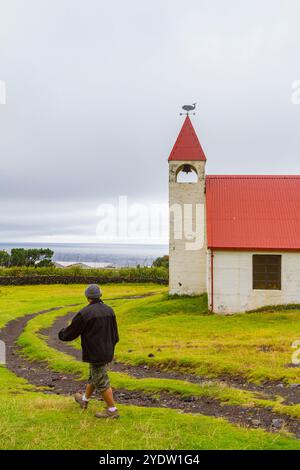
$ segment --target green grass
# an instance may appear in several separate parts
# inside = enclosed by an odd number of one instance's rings
[[[31,313],[58,306],[62,306],[77,303],[85,305],[85,299],[83,295],[85,286],[76,284],[72,285],[59,285],[53,285],[23,286],[0,286],[0,328],[12,319]],[[105,285],[105,298],[111,298],[123,296],[146,294],[153,291],[158,292],[166,291],[166,287],[150,283],[137,285],[123,283],[125,284],[109,285]]]
[[[16,376],[0,365],[0,449],[57,449],[61,450],[74,449],[84,450],[119,449],[167,449],[176,450],[185,449],[206,450],[235,449],[250,450],[285,450],[300,449],[300,441],[280,435],[273,435],[260,430],[249,430],[231,425],[223,420],[199,415],[183,414],[174,410],[146,408],[130,406],[119,406],[121,417],[118,421],[106,422],[96,420],[92,414],[100,405],[92,402],[88,412],[79,412],[72,399],[53,395],[49,396],[36,392],[21,379]]]
[[[207,303],[205,298],[169,298],[163,286],[143,284],[104,285],[104,298],[115,298],[108,302],[115,308],[118,318],[121,340],[116,352],[118,360],[134,364],[154,364],[165,368],[182,369],[213,376],[226,373],[243,375],[251,380],[257,380],[274,378],[296,383],[298,379],[298,370],[285,368],[285,364],[290,362],[291,343],[300,337],[300,319],[298,311],[269,313],[265,312],[224,317],[207,314]],[[87,413],[79,412],[71,398],[48,395],[34,391],[30,385],[3,367],[0,367],[0,449],[184,449],[300,449],[300,442],[290,437],[278,434],[274,435],[260,430],[248,430],[230,424],[223,420],[199,415],[183,414],[175,410],[142,408],[130,406],[120,406],[122,417],[118,422],[100,422],[93,418],[93,412],[99,404],[95,402]],[[12,319],[22,315],[55,306],[83,302],[82,293],[84,286],[76,285],[0,287],[0,328]],[[149,379],[134,379],[125,374],[113,373],[111,377],[114,386],[131,390],[142,390],[155,393],[165,390],[186,395],[210,396],[232,404],[257,404],[261,401],[252,393],[210,383],[201,386],[177,380]],[[25,355],[45,360],[56,370],[67,370],[86,375],[86,366],[66,354],[61,354],[46,345],[45,338],[37,334],[39,329],[51,325],[55,318],[71,309],[65,309],[44,314],[33,319],[20,339]],[[283,406],[279,400],[271,402],[262,399],[261,405],[265,407],[269,403],[280,412],[286,411],[295,416],[300,416],[299,406]],[[157,291],[156,295],[142,299],[116,300],[117,297],[147,293]],[[262,345],[266,352],[259,351]],[[147,357],[151,352],[155,358]]]
[[[164,392],[176,393],[185,396],[204,396],[218,399],[225,403],[233,404],[253,404],[255,400],[255,396],[253,393],[230,388],[207,382],[202,385],[193,384],[185,381],[169,379],[155,379],[149,378],[137,379],[130,377],[127,373],[110,372],[112,383],[115,388],[131,390],[136,390],[155,393]],[[67,314],[70,309],[62,309],[62,310],[47,313],[36,317],[29,321],[24,331],[19,338],[18,343],[21,347],[22,353],[30,360],[34,360],[45,361],[51,369],[60,372],[77,374],[80,378],[85,379],[88,374],[88,364],[79,362],[71,356],[67,354],[59,352],[46,344],[45,338],[42,334],[38,334],[39,330],[50,327],[56,318]]]
[[[211,377],[223,375],[242,376],[251,381],[259,382],[263,380],[281,380],[288,383],[299,383],[299,369],[287,367],[291,362],[292,350],[291,345],[293,341],[300,338],[300,311],[275,312],[271,313],[263,312],[230,316],[211,315],[207,313],[205,297],[185,298],[169,298],[165,293],[148,299],[141,299],[133,303],[123,303],[119,305],[117,311],[122,337],[117,349],[117,359],[128,364],[141,364],[156,365],[166,369],[179,369],[200,375]],[[152,353],[155,357],[147,357]]]
[[[292,342],[300,338],[300,311],[295,310],[282,312],[261,312],[228,316],[208,315],[205,297],[183,298],[168,298],[165,286],[125,284],[104,286],[104,299],[153,291],[163,292],[158,295],[142,299],[117,301],[112,300],[108,301],[116,310],[120,329],[121,341],[116,350],[117,359],[128,364],[149,364],[171,369],[184,370],[201,375],[212,377],[228,374],[242,376],[251,381],[280,380],[289,383],[299,382],[299,372],[297,368],[286,367],[291,363]],[[60,305],[83,301],[82,294],[83,286],[79,285],[64,286],[60,285],[51,286],[0,287],[0,327],[12,318],[28,313]],[[154,353],[154,357],[147,356]]]
[[[211,398],[218,400],[224,404],[232,405],[272,407],[274,411],[300,418],[300,405],[296,405],[286,406],[281,404],[281,399],[271,400],[260,399],[255,392],[237,389],[226,385],[208,381],[200,384],[194,384],[186,381],[170,379],[148,378],[136,379],[125,373],[114,372],[110,372],[110,377],[114,388],[130,390],[131,391],[141,391],[158,395],[162,392],[167,392],[184,396],[193,396]],[[43,335],[38,332],[41,330],[49,327],[54,323],[55,319],[68,313],[69,309],[62,309],[62,310],[47,313],[36,317],[29,321],[24,331],[19,338],[18,343],[21,347],[22,353],[30,360],[34,360],[45,361],[50,368],[58,372],[77,374],[81,379],[85,379],[88,374],[88,365],[78,361],[68,354],[62,353],[48,346]]]

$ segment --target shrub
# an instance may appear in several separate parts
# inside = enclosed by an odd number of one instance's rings
[[[1,250],[0,253],[0,266],[6,267],[9,266],[10,259],[10,255],[4,250]]]
[[[105,269],[95,269],[97,268],[86,269],[78,267],[60,268],[49,266],[51,267],[20,267],[0,268],[0,285],[15,285],[38,284],[55,284],[60,283],[64,284],[81,283],[107,283],[111,282],[115,283],[124,282],[152,282],[156,283],[167,284],[168,280],[168,270],[164,268],[147,267],[133,268]]]
[[[164,256],[156,258],[153,262],[152,265],[152,267],[160,267],[169,268],[169,257],[168,255],[164,255]]]

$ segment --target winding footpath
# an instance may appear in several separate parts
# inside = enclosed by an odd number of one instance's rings
[[[228,376],[228,375],[215,379],[209,378],[210,383],[223,384],[235,388],[249,391],[257,393],[262,398],[274,400],[279,395],[284,399],[283,403],[291,405],[296,404],[300,404],[300,387],[287,387],[281,382],[266,382],[261,385],[247,382],[245,378]],[[126,373],[131,376],[138,379],[143,378],[172,379],[186,381],[195,384],[203,385],[208,382],[208,378],[197,376],[192,374],[177,372],[179,371],[168,371],[162,370],[156,367],[140,366],[134,366],[118,362],[114,362],[111,367],[111,371]],[[45,329],[39,332],[48,337],[46,341],[49,346],[61,352],[68,354],[81,362],[81,351],[71,346],[67,343],[61,342],[58,338],[58,333],[62,328],[66,327],[73,317],[75,312],[71,312],[63,317],[58,317],[50,328]]]
[[[254,406],[250,407],[227,405],[211,398],[199,397],[185,397],[160,391],[159,397],[146,392],[122,390],[113,390],[118,403],[129,405],[134,405],[146,407],[160,407],[177,409],[187,413],[200,413],[204,415],[223,418],[234,424],[256,429],[260,428],[273,432],[277,432],[282,428],[290,432],[300,439],[300,420],[289,416],[273,412],[271,408]],[[71,395],[84,388],[85,382],[78,380],[78,375],[55,372],[48,367],[47,363],[35,361],[28,361],[21,353],[17,341],[29,321],[36,316],[67,307],[74,307],[78,305],[72,305],[56,307],[23,316],[8,323],[0,332],[0,338],[6,343],[6,367],[16,375],[25,379],[35,387],[37,391],[49,394]],[[261,386],[250,384],[240,378],[224,377],[213,381],[219,384],[224,383],[230,386],[244,390],[255,391],[260,398],[273,398],[279,395],[283,397],[286,403],[293,404],[300,403],[300,389],[296,387],[284,387],[280,384],[269,383]],[[177,379],[201,385],[208,381],[204,378],[177,372],[167,372],[145,366],[129,366],[115,361],[110,368],[114,371],[125,373],[137,379],[142,378]],[[75,312],[71,312],[66,315],[58,318],[49,329],[38,332],[47,336],[47,342],[52,348],[70,355],[79,361],[81,354],[78,350],[65,343],[58,341],[57,332],[66,325]],[[133,296],[125,298],[139,298],[142,296]]]

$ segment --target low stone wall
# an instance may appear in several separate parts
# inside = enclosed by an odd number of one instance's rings
[[[4,286],[29,285],[52,284],[88,284],[97,283],[101,284],[114,283],[152,283],[150,282],[167,285],[168,281],[166,279],[136,278],[129,279],[118,276],[113,277],[93,276],[65,276],[37,275],[35,276],[0,276],[0,285]]]

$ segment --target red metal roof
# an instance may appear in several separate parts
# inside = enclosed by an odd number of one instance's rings
[[[205,155],[195,131],[191,122],[191,121],[188,115],[184,122],[168,160],[183,161],[206,161]]]
[[[261,249],[300,250],[300,176],[282,176],[212,175],[206,177],[207,231],[208,247],[223,249]]]

